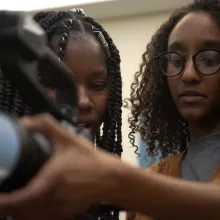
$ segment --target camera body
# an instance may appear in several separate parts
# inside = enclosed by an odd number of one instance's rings
[[[68,132],[73,131],[90,139],[89,132],[84,129],[77,128],[77,116],[78,102],[77,89],[74,75],[54,53],[47,45],[47,39],[44,32],[30,17],[10,12],[2,11],[0,15],[0,65],[2,73],[12,84],[14,88],[18,89],[26,103],[32,108],[33,114],[47,112],[53,115]],[[42,165],[46,162],[53,152],[50,146],[50,142],[47,138],[40,134],[31,134],[23,130],[18,124],[15,119],[9,118],[6,115],[1,119],[6,118],[2,125],[10,121],[16,132],[11,135],[15,135],[19,141],[16,151],[19,155],[17,163],[6,180],[0,183],[0,192],[8,192],[14,190],[23,186],[35,175]],[[42,85],[49,87],[55,88],[56,92],[56,99],[54,103],[49,99]],[[40,82],[39,78],[38,69],[43,77]]]

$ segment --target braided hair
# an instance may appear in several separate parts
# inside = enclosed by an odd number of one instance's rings
[[[109,95],[107,112],[107,116],[103,123],[102,132],[99,130],[96,135],[96,144],[100,147],[117,156],[121,156],[122,150],[122,136],[121,132],[122,120],[121,116],[122,112],[121,108],[122,106],[122,85],[120,67],[120,61],[121,63],[119,52],[112,40],[108,34],[101,25],[94,21],[91,17],[87,17],[82,9],[74,9],[71,11],[61,11],[57,12],[53,11],[45,12],[41,12],[37,13],[34,17],[35,21],[39,23],[46,33],[48,38],[49,46],[53,37],[55,36],[59,37],[59,48],[58,55],[60,60],[64,60],[66,44],[69,39],[80,38],[87,34],[95,37],[102,47],[106,55],[107,59],[107,67],[109,86]],[[114,211],[105,213],[101,216],[101,220],[106,219],[118,219],[119,214],[118,211]]]
[[[10,82],[0,70],[0,76],[1,74],[0,81],[0,109],[1,111],[6,113],[17,117],[21,117],[25,115],[30,115],[31,113],[31,108],[23,102],[23,101],[18,91],[13,87],[12,86]]]
[[[180,20],[186,15],[192,12],[203,11],[209,13],[215,18],[218,25],[220,26],[220,0],[197,0],[190,4],[175,11],[165,23],[163,24],[152,38],[151,42],[147,45],[146,50],[142,56],[142,64],[140,65],[140,69],[135,75],[135,79],[131,86],[131,95],[129,102],[131,105],[131,116],[129,120],[131,131],[129,135],[130,141],[133,146],[137,148],[135,144],[135,133],[140,132],[142,138],[147,145],[146,149],[148,154],[149,155],[154,157],[161,153],[163,159],[169,156],[173,156],[185,150],[189,138],[187,122],[183,118],[178,111],[174,103],[170,93],[166,76],[162,73],[160,68],[154,58],[154,57],[167,50],[169,35]]]

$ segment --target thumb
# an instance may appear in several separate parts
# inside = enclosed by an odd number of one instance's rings
[[[56,136],[61,136],[66,137],[66,132],[60,125],[51,115],[47,114],[40,114],[42,115],[24,117],[24,118],[21,119],[21,123],[26,129],[30,131],[43,133],[45,135],[51,139],[55,139],[58,137]]]

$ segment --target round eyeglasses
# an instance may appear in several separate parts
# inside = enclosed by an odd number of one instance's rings
[[[185,63],[186,63],[188,59],[186,58],[190,55],[192,55],[192,60],[195,68],[197,71],[204,75],[211,75],[217,73],[220,69],[220,51],[215,49],[204,49],[199,51],[195,54],[191,54],[187,53],[183,55],[177,52],[164,52],[159,55],[159,56],[155,57],[163,73],[164,74],[169,77],[173,77],[178,75],[182,73],[184,71],[185,67]]]

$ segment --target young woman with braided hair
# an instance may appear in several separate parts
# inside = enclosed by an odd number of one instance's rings
[[[96,141],[98,146],[116,155],[120,156],[122,151],[122,137],[121,132],[122,120],[121,116],[122,98],[122,87],[120,67],[120,57],[119,52],[109,35],[103,28],[91,18],[86,16],[82,9],[74,9],[71,11],[49,12],[41,12],[36,14],[34,18],[41,26],[45,31],[48,37],[48,41],[50,46],[59,56],[76,75],[80,92],[86,96],[79,102],[79,110],[80,116],[79,123],[88,128],[96,135]],[[101,136],[99,128],[103,121],[104,121]]]
[[[77,83],[79,88],[79,126],[84,126],[92,131],[95,138],[97,146],[117,156],[121,156],[122,150],[122,136],[121,132],[122,120],[121,116],[122,98],[122,87],[120,67],[120,58],[118,50],[110,37],[103,27],[85,14],[83,10],[78,8],[71,11],[63,11],[55,12],[51,11],[38,13],[34,16],[34,20],[39,23],[46,33],[48,37],[49,46],[58,54],[60,60],[64,61],[69,68],[76,74]],[[119,215],[118,211],[105,212],[100,216],[102,220],[118,219]],[[103,122],[102,132],[100,132],[100,127]]]
[[[98,146],[112,154],[120,157],[122,152],[122,137],[121,132],[122,120],[121,116],[122,98],[122,87],[120,67],[120,57],[119,52],[109,35],[103,28],[91,18],[86,16],[82,9],[74,9],[71,11],[67,11],[53,12],[53,11],[37,13],[34,18],[46,32],[49,46],[58,54],[59,59],[63,61],[76,76],[79,95],[79,119],[78,126],[85,127],[90,130]],[[13,90],[9,82],[3,78],[0,85],[0,104],[1,109],[18,116],[22,116],[31,114],[30,108],[23,103],[17,91]],[[120,212],[112,210],[111,212],[102,213],[101,219],[118,219]],[[55,94],[52,88],[47,88],[48,95],[53,99]],[[103,123],[102,131],[99,130]]]

